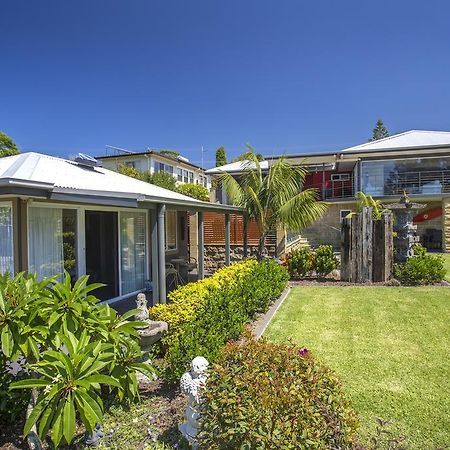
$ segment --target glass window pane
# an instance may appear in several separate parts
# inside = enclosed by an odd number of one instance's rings
[[[50,208],[33,206],[28,209],[29,268],[29,272],[35,272],[39,280],[49,276],[63,273],[63,263],[64,259],[63,254],[63,242],[62,209],[58,208]]]
[[[72,284],[77,280],[78,276],[77,263],[78,259],[77,254],[77,211],[74,209],[66,209],[62,210],[63,242],[64,269],[71,275]]]
[[[177,215],[176,211],[167,211],[165,217],[166,231],[165,235],[166,243],[166,250],[175,250],[177,247]]]
[[[13,241],[12,218],[12,212],[10,206],[0,206],[0,274],[7,273],[13,274],[14,270],[13,261]]]
[[[121,212],[120,217],[121,270],[121,294],[124,295],[143,289],[146,276],[146,262],[147,258],[146,251],[146,216],[144,212]]]

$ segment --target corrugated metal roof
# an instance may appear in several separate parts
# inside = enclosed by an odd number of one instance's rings
[[[200,204],[205,203],[160,187],[100,167],[90,168],[79,165],[75,162],[38,153],[30,152],[4,158],[0,158],[0,181],[5,180],[51,185],[59,190],[72,192],[76,191],[91,192],[96,195],[122,194],[128,196],[141,197],[146,196],[192,203],[196,202]]]
[[[256,166],[254,162],[249,161],[238,161],[234,162],[218,167],[210,169],[205,172],[208,174],[219,174],[224,172],[231,173],[239,173],[244,171],[248,169],[254,169]],[[268,167],[268,161],[260,161],[260,167],[265,171]]]
[[[415,130],[411,130],[406,132],[390,136],[389,137],[347,148],[342,150],[342,152],[361,152],[381,149],[385,150],[392,149],[396,149],[416,147],[422,148],[438,146],[450,146],[450,132],[439,131]]]

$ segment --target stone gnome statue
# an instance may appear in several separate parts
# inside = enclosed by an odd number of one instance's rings
[[[180,386],[182,393],[188,395],[188,404],[185,411],[186,417],[186,422],[178,426],[182,434],[188,441],[194,450],[198,448],[198,442],[196,438],[198,431],[200,412],[201,394],[201,390],[205,385],[207,377],[207,370],[209,363],[204,357],[198,356],[191,361],[191,370],[183,375],[180,380]]]

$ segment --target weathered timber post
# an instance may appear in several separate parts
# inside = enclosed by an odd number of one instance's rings
[[[391,213],[384,212],[380,220],[374,221],[373,226],[373,245],[374,249],[373,256],[373,282],[384,282],[388,281],[392,278],[393,270],[393,218]]]

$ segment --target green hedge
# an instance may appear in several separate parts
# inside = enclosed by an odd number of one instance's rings
[[[309,247],[304,247],[291,251],[286,257],[286,263],[290,276],[294,278],[302,278],[306,276],[310,276],[314,273],[319,277],[325,277],[339,267],[339,260],[334,254],[333,247],[330,245],[320,245],[315,250],[311,250]]]
[[[268,307],[283,291],[288,280],[288,274],[284,268],[272,260],[257,261],[247,260],[219,270],[210,278],[183,286],[169,294],[169,304],[156,306],[150,309],[151,319],[166,321],[170,328],[162,340],[167,368],[166,377],[169,381],[176,381],[189,366],[190,361],[195,357],[201,355],[213,362],[217,357],[224,344],[230,340],[237,339],[243,331],[245,323],[254,317],[256,313],[266,311]]]
[[[340,382],[331,371],[316,360],[307,349],[290,345],[269,343],[263,339],[256,341],[250,339],[241,343],[230,343],[225,347],[216,364],[211,368],[203,396],[200,437],[200,448],[217,449],[345,449],[354,448],[358,420],[341,388]]]

